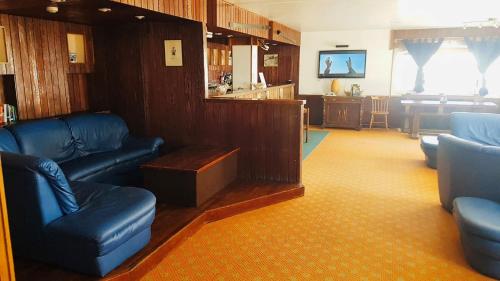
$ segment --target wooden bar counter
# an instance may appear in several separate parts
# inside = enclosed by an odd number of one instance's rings
[[[220,95],[212,96],[209,98],[220,99],[238,99],[255,100],[278,99],[283,99],[294,100],[294,90],[295,84],[284,84],[286,85],[274,86],[270,87],[261,89],[249,90],[251,89],[245,90],[238,90],[229,94]]]

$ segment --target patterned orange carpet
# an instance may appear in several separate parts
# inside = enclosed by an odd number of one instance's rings
[[[426,167],[417,142],[400,133],[374,130],[355,131],[333,130],[304,162],[303,181],[306,187],[305,197],[240,215],[207,225],[192,237],[165,257],[161,264],[144,277],[142,281],[171,280],[402,280],[488,280],[474,271],[465,263],[459,242],[458,233],[451,215],[443,210],[439,204],[436,172]]]

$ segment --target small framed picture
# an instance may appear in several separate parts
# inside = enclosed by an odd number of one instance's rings
[[[218,49],[214,48],[213,50],[212,48],[212,65],[219,65],[219,54]]]
[[[165,40],[165,60],[166,66],[183,66],[182,53],[182,41],[180,40]]]
[[[226,64],[226,51],[224,50],[220,50],[220,64],[221,66],[225,66]]]
[[[264,67],[278,67],[278,54],[265,54],[264,57]]]

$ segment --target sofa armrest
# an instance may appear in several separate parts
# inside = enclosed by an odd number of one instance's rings
[[[57,163],[49,159],[26,155],[1,152],[3,166],[6,172],[6,183],[13,185],[7,189],[25,189],[26,196],[36,196],[41,202],[47,194],[53,194],[57,200],[59,206],[64,214],[69,214],[78,210],[79,208],[72,190],[64,174]],[[38,206],[44,208],[49,206]],[[49,188],[52,192],[48,192]]]
[[[126,148],[134,147],[147,148],[151,150],[151,153],[157,153],[159,150],[160,146],[164,144],[164,140],[163,139],[158,137],[152,138],[140,138],[129,136],[124,142],[123,146]]]
[[[439,136],[438,156],[437,161],[440,200],[444,208],[451,212],[453,201],[456,197],[468,196],[469,197],[478,197],[500,202],[500,147],[482,145],[482,144],[459,138],[455,136],[445,134]]]

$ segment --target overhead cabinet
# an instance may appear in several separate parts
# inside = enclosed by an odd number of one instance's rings
[[[264,17],[237,6],[235,4],[222,0],[208,0],[208,24],[213,27],[222,28],[262,38],[268,39],[270,27],[268,18]]]
[[[301,42],[301,33],[298,31],[277,22],[271,22],[270,25],[271,29],[270,30],[269,39],[276,41],[285,43],[293,45],[300,46]]]

